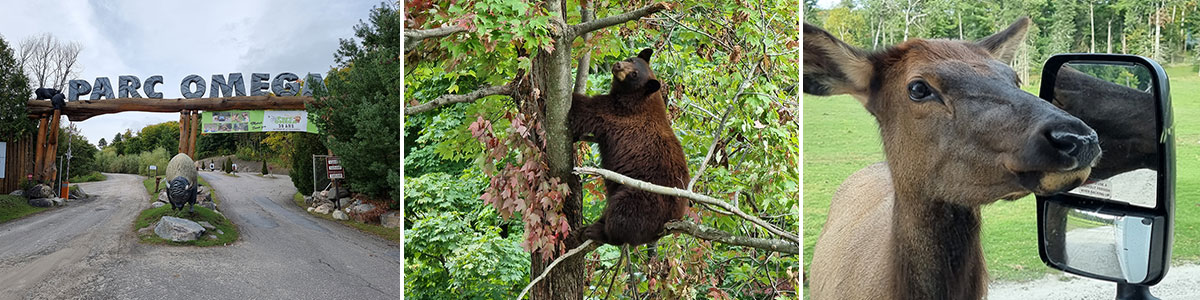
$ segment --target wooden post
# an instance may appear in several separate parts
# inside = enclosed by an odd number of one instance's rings
[[[55,174],[53,170],[55,166],[56,160],[57,144],[59,120],[61,119],[61,110],[55,110],[50,119],[46,134],[47,143],[46,152],[43,156],[43,165],[39,166],[42,173],[43,180],[53,180]]]
[[[189,148],[188,155],[194,159],[196,158],[196,147],[198,135],[198,128],[200,125],[200,121],[201,115],[199,111],[192,111],[192,121],[189,127],[190,127]]]
[[[48,125],[48,119],[44,116],[39,119],[39,123],[36,144],[34,149],[35,153],[35,162],[33,168],[33,172],[35,179],[40,180],[42,177],[42,167],[44,164],[44,150],[46,139],[46,129]]]
[[[187,131],[186,125],[187,123],[187,112],[188,111],[184,110],[180,112],[180,117],[179,124],[180,132],[179,141],[177,149],[177,153],[185,153],[185,148],[187,144],[187,135],[185,134]]]

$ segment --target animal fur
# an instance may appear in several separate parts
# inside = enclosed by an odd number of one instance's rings
[[[672,128],[661,93],[661,83],[655,77],[649,66],[652,49],[645,49],[639,55],[614,64],[612,85],[609,94],[593,96],[575,94],[569,116],[570,129],[574,140],[594,141],[599,144],[602,167],[637,179],[664,186],[684,188],[689,177],[686,162],[681,145]],[[683,217],[688,206],[686,199],[656,194],[631,188],[605,180],[607,204],[600,218],[583,230],[587,238],[611,245],[640,245],[656,241],[662,232],[664,223]]]

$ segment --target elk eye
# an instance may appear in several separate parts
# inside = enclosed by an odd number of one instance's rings
[[[937,97],[933,90],[926,82],[921,80],[911,82],[908,86],[908,90],[909,94],[911,100],[921,102],[932,100],[937,100]]]

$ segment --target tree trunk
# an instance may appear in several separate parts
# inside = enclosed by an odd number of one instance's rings
[[[1155,33],[1155,37],[1153,49],[1153,58],[1160,61],[1162,60],[1160,52],[1161,28],[1161,22],[1159,19],[1161,13],[1161,9],[1160,2],[1155,2],[1155,10],[1153,14],[1152,20],[1154,27]]]
[[[1094,4],[1089,2],[1089,8],[1090,34],[1090,41],[1089,52],[1094,54],[1095,50],[1095,39],[1094,8]]]
[[[960,40],[964,40],[963,28],[961,11],[957,12],[956,12],[958,24],[959,37],[957,38]]]
[[[1106,53],[1112,53],[1112,35],[1111,37],[1112,31],[1112,21],[1111,16],[1108,21],[1107,32],[1106,39],[1107,37],[1106,46]]]
[[[545,6],[551,17],[551,26],[556,26],[561,36],[554,37],[554,52],[546,52],[545,47],[541,48],[534,59],[532,76],[534,87],[540,90],[545,109],[544,116],[545,144],[550,176],[558,178],[569,186],[574,193],[567,195],[562,210],[567,219],[570,227],[576,229],[582,227],[582,211],[581,186],[578,176],[573,174],[574,160],[572,144],[567,126],[567,116],[572,102],[571,57],[572,43],[576,36],[567,28],[564,16],[565,12],[561,11],[563,0],[547,1]],[[586,285],[583,255],[578,255],[562,261],[544,281],[540,282],[532,288],[532,299],[582,299]],[[531,263],[531,274],[541,274],[550,261],[542,261],[542,254],[534,253],[530,255]],[[568,237],[564,243],[568,250],[581,243],[578,237]]]

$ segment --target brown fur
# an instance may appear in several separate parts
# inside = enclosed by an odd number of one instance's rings
[[[1023,18],[1005,30],[976,43],[944,40],[912,40],[876,53],[865,53],[841,42],[819,28],[804,24],[804,84],[809,94],[851,93],[878,120],[887,162],[867,167],[846,180],[835,195],[824,227],[815,247],[810,276],[812,299],[982,299],[986,294],[987,274],[979,236],[980,206],[1004,198],[1010,199],[1030,193],[1051,194],[1075,187],[1085,179],[1099,152],[1094,131],[1078,119],[1019,89],[1014,71],[995,58],[1010,57],[1031,22]],[[909,88],[926,85],[932,96],[915,99]]]
[[[673,131],[660,90],[661,86],[649,68],[650,48],[635,57],[616,63],[613,68],[614,77],[610,94],[590,96],[576,94],[569,115],[569,123],[574,140],[593,141],[599,143],[602,167],[633,178],[664,186],[684,188],[689,177],[686,162],[681,145]],[[605,180],[607,204],[600,218],[583,230],[588,238],[604,243],[615,245],[638,245],[656,241],[663,231],[663,225],[668,221],[682,218],[687,208],[687,201],[680,198],[656,194],[631,188]]]

